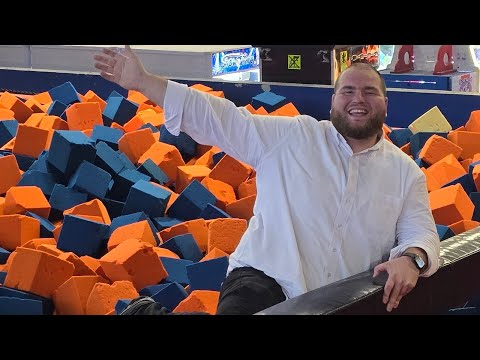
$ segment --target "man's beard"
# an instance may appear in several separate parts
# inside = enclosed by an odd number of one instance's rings
[[[378,134],[383,128],[384,118],[378,114],[370,117],[367,123],[363,126],[352,126],[347,118],[347,115],[345,115],[336,110],[332,109],[330,119],[332,123],[340,134],[347,137],[359,140],[370,138]]]

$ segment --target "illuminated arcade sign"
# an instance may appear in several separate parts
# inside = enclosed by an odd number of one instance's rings
[[[251,47],[253,48],[248,48],[228,51],[216,53],[212,55],[212,76],[216,76],[259,68],[259,52],[258,48]]]

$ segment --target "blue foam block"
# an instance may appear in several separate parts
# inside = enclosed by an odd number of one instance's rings
[[[7,297],[0,296],[0,315],[43,315],[43,310],[42,303],[36,300]]]
[[[164,216],[167,204],[171,196],[170,192],[159,187],[145,180],[139,180],[131,187],[126,200],[125,203],[122,214],[128,214],[142,211],[147,215],[151,217],[157,217]]]
[[[149,157],[145,162],[138,167],[137,170],[138,171],[146,175],[151,177],[151,180],[155,182],[163,185],[169,182],[170,180],[168,177],[161,168],[154,163]]]
[[[112,150],[117,151],[118,149],[118,142],[120,138],[124,135],[124,131],[119,129],[101,125],[95,125],[90,138],[97,143],[101,141],[108,145]]]
[[[166,217],[157,217],[152,219],[152,221],[158,231],[160,231],[173,226],[179,224],[183,222],[184,221],[176,218]]]
[[[167,212],[168,216],[187,220],[191,220],[199,218],[201,213],[209,203],[213,205],[217,202],[217,198],[197,180],[195,179],[185,188],[169,208]]]
[[[3,284],[5,281],[7,274],[8,273],[4,271],[0,271],[0,284]]]
[[[32,165],[35,161],[36,159],[32,157],[27,156],[18,154],[14,154],[16,158],[19,167],[22,171],[26,171],[29,170]]]
[[[0,146],[4,145],[8,142],[14,137],[16,136],[16,134],[18,126],[18,121],[14,119],[10,120],[4,120],[0,121]]]
[[[430,166],[421,159],[417,157],[414,161],[415,161],[416,164],[420,167],[424,167],[425,169],[429,167]]]
[[[38,157],[32,164],[29,169],[30,170],[35,170],[46,173],[49,173],[49,170],[47,166],[47,162],[48,152],[47,150],[43,150]]]
[[[169,276],[164,281],[171,282],[177,282],[185,286],[189,284],[189,280],[187,274],[186,266],[194,263],[189,260],[164,257],[159,257],[165,269]]]
[[[94,166],[95,165],[109,173],[113,177],[119,174],[125,167],[124,162],[120,159],[115,151],[104,142],[101,141],[96,144],[96,157],[94,162]]]
[[[76,90],[72,83],[69,81],[61,85],[55,87],[49,90],[48,92],[53,102],[54,101],[59,101],[67,105],[74,104],[72,103],[80,102],[80,99]]]
[[[129,305],[132,300],[130,299],[119,299],[116,304],[115,307],[115,311],[116,315],[118,315]]]
[[[88,195],[73,189],[68,188],[61,184],[57,183],[54,187],[51,195],[49,199],[50,204],[52,209],[55,209],[61,212],[74,206],[78,205],[87,201]]]
[[[25,215],[33,218],[39,220],[40,224],[40,237],[43,238],[53,238],[53,231],[55,227],[49,220],[42,217],[32,212],[26,212],[26,214]]]
[[[157,292],[151,295],[151,298],[163,306],[171,311],[182,301],[189,295],[180,283],[175,282],[165,284],[166,286],[162,288]]]
[[[109,188],[112,177],[109,173],[95,165],[87,161],[83,161],[72,175],[68,183],[68,187],[86,193],[92,197],[102,199],[104,198]]]
[[[271,112],[279,108],[287,103],[286,97],[276,94],[272,92],[263,92],[253,97],[252,98],[251,105],[256,109],[263,106],[267,112]]]
[[[160,128],[160,141],[174,146],[178,149],[182,156],[190,156],[190,157],[195,155],[197,143],[188,135],[182,131],[177,137],[169,132],[163,124]]]
[[[5,264],[8,259],[9,255],[10,257],[11,252],[1,247],[0,248],[0,264]]]
[[[455,236],[454,232],[447,226],[436,224],[437,233],[438,233],[440,241],[442,241],[452,237]]]
[[[217,258],[195,263],[187,266],[187,273],[190,283],[190,288],[192,291],[197,290],[204,290],[219,291],[224,280],[225,280],[229,262],[227,256]]]
[[[395,129],[391,131],[388,135],[390,139],[397,147],[401,147],[405,145],[410,142],[410,137],[413,135],[410,129],[406,128],[402,128],[404,129]]]
[[[111,199],[105,198],[103,198],[102,201],[105,206],[110,217],[110,218],[114,218],[120,216],[121,216],[123,209],[125,203]]]
[[[42,314],[49,315],[53,314],[54,309],[54,305],[52,300],[35,294],[15,289],[3,286],[0,286],[0,297],[6,297],[24,299],[28,300],[37,301],[42,304]],[[0,304],[0,308],[2,307]]]
[[[114,183],[112,189],[108,193],[108,197],[118,201],[125,202],[128,196],[130,189],[134,184],[140,180],[150,181],[150,177],[135,170],[123,169],[118,175],[114,176]]]
[[[66,252],[70,251],[79,256],[87,255],[95,258],[99,258],[107,252],[107,237],[109,229],[108,225],[72,215],[65,215],[62,227],[57,243],[57,248]]]
[[[53,189],[57,182],[56,178],[53,174],[37,171],[39,170],[27,170],[22,176],[16,186],[35,186],[39,187],[44,195],[48,198],[51,196]]]
[[[66,111],[67,107],[68,106],[60,101],[56,100],[50,104],[50,105],[47,111],[47,114],[51,116],[56,116],[61,117],[64,112]]]
[[[96,155],[96,150],[87,136],[80,131],[74,131],[56,130],[53,135],[47,158],[47,163],[51,165],[59,174],[66,183],[78,167],[84,160],[93,163]]]
[[[164,283],[162,284],[150,285],[145,287],[139,291],[139,294],[143,296],[151,296],[157,293],[164,288],[170,284],[168,283]]]
[[[108,97],[107,104],[103,112],[104,125],[110,126],[112,122],[115,122],[122,126],[133,118],[136,114],[138,107],[137,105],[123,97],[113,96],[115,97]]]
[[[472,177],[470,174],[465,174],[453,180],[442,186],[442,188],[452,185],[459,184],[461,185],[467,194],[469,194],[476,191],[476,187]]]
[[[189,260],[193,262],[199,261],[203,256],[203,255],[194,238],[191,233],[187,233],[175,236],[158,246],[161,248],[164,248],[170,250],[176,254],[182,259]]]
[[[220,218],[231,218],[231,216],[227,213],[214,205],[210,204],[207,204],[207,205],[203,211],[201,212],[199,217],[208,220]]]
[[[226,153],[222,151],[223,152],[220,152],[213,154],[212,158],[213,162],[214,166],[215,165],[226,155]]]

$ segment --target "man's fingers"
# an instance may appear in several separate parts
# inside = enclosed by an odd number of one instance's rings
[[[104,72],[110,72],[111,68],[111,67],[102,63],[96,63],[94,64],[95,68],[96,68]]]
[[[403,286],[402,286],[399,284],[395,284],[391,293],[389,299],[387,306],[387,311],[390,312],[394,307],[398,306],[398,299]]]
[[[394,283],[390,276],[389,277],[386,282],[384,288],[383,303],[386,304],[388,303],[390,298],[391,298],[391,293],[393,289],[394,285]]]

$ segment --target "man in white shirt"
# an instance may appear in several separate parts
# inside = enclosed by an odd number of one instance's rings
[[[231,156],[252,166],[256,171],[257,198],[248,228],[236,250],[230,256],[228,274],[222,286],[217,314],[252,314],[290,298],[373,268],[375,277],[382,272],[388,273],[383,299],[388,312],[397,308],[401,299],[415,287],[419,276],[431,276],[439,267],[439,239],[430,208],[424,175],[414,161],[383,137],[383,127],[388,102],[384,80],[369,64],[354,64],[340,74],[332,98],[331,119],[320,121],[306,115],[292,117],[253,115],[244,108],[238,108],[229,100],[212,96],[147,72],[131,48],[127,45],[123,51],[104,49],[103,54],[94,56],[102,77],[130,90],[138,91],[164,108],[166,129],[175,136],[183,131],[199,143],[217,146]]]

